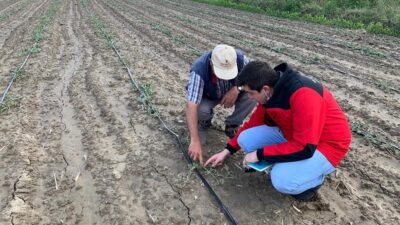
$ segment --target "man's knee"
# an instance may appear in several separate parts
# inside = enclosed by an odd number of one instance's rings
[[[210,105],[203,104],[205,105],[200,104],[198,110],[198,119],[201,120],[207,120],[211,119],[213,115],[213,111],[212,107],[208,106]]]
[[[251,149],[250,148],[250,143],[249,143],[251,140],[249,133],[247,130],[246,130],[241,133],[240,134],[237,140],[239,145],[243,151],[248,152],[253,150]]]
[[[300,190],[301,186],[301,185],[299,182],[298,183],[294,177],[286,176],[282,176],[281,174],[277,173],[272,170],[271,173],[271,178],[272,184],[277,191],[286,194],[297,194],[302,192],[302,190]]]

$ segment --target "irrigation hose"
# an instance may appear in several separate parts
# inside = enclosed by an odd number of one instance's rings
[[[0,101],[0,103],[1,105],[4,101],[6,97],[6,96],[15,80],[19,71],[24,67],[27,61],[31,55],[33,53],[29,52],[29,54],[28,54],[23,62],[14,73],[14,74],[11,79],[8,85],[3,93],[2,97]]]
[[[213,189],[205,178],[196,167],[193,171],[195,172],[197,176],[202,182],[205,186],[208,191],[213,197],[224,214],[229,222],[233,225],[237,225],[237,223],[231,214],[228,209],[223,203],[222,201]],[[179,135],[169,128],[159,115],[156,116],[156,117],[167,131],[174,136],[178,144],[179,148],[180,149],[189,165],[193,165],[193,162],[189,156],[182,143],[179,137]],[[114,45],[115,44],[111,44],[111,46],[121,62],[127,71],[132,84],[138,89],[141,94],[146,95],[146,93],[143,93],[139,86],[133,77],[133,76],[130,69],[126,64],[122,58],[119,52]]]

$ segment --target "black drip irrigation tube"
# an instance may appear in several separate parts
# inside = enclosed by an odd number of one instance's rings
[[[8,85],[4,91],[2,96],[0,100],[0,104],[2,104],[4,101],[9,91],[17,76],[19,72],[25,65],[27,61],[31,55],[33,53],[29,52],[29,54],[28,54],[23,62],[14,73],[14,74],[11,79]]]
[[[231,214],[228,209],[223,203],[222,201],[216,193],[202,174],[197,168],[192,169],[205,186],[208,191],[212,196],[217,203],[219,207],[223,212],[228,221],[233,225],[237,225],[236,221]],[[178,134],[168,127],[160,116],[161,115],[156,115],[157,118],[165,129],[172,135],[174,136],[178,144],[179,148],[183,154],[188,164],[193,165],[193,162],[191,158],[190,158],[181,141]],[[139,86],[133,77],[133,76],[130,69],[126,64],[122,58],[120,54],[113,43],[112,42],[111,46],[114,51],[117,55],[119,59],[120,60],[127,71],[132,84],[138,89],[141,94],[145,95],[147,94],[142,92]]]

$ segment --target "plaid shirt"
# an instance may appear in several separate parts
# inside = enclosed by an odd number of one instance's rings
[[[197,73],[193,72],[191,72],[190,77],[187,88],[187,101],[197,104],[199,104],[201,101],[203,94],[204,88],[204,84],[205,86],[203,79]],[[221,99],[232,87],[233,86],[229,81],[220,79],[217,78],[217,94],[219,99]],[[245,55],[244,57],[244,66],[250,61]]]

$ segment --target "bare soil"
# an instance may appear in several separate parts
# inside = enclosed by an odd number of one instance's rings
[[[292,21],[181,0],[69,0],[60,2],[56,16],[45,31],[46,39],[39,43],[41,51],[30,58],[24,69],[25,74],[14,83],[9,96],[19,99],[17,106],[0,115],[0,224],[228,224],[227,220],[205,188],[187,164],[173,137],[162,128],[161,124],[142,108],[137,91],[133,90],[128,76],[115,54],[93,26],[90,15],[96,15],[105,22],[107,31],[111,32],[122,55],[139,82],[153,85],[155,93],[152,103],[158,107],[167,124],[185,139],[187,134],[185,123],[185,86],[189,77],[190,65],[196,57],[219,43],[226,43],[241,49],[251,58],[267,61],[273,66],[284,61],[323,82],[333,93],[352,123],[353,139],[349,153],[335,172],[327,177],[314,202],[301,203],[275,191],[267,174],[255,173],[245,175],[241,167],[242,153],[231,157],[224,166],[215,170],[201,170],[239,224],[400,224],[400,38],[372,35],[360,30],[354,31]],[[0,86],[3,91],[10,79],[10,72],[24,60],[23,51],[33,45],[32,33],[51,3],[51,0],[0,0]],[[204,149],[206,158],[221,150],[227,141],[221,129],[225,116],[231,111],[218,108]]]

